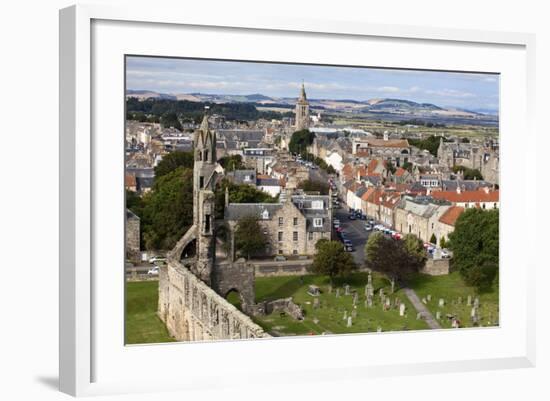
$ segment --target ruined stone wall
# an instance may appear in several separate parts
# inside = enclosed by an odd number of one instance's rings
[[[135,216],[127,218],[126,225],[126,258],[134,263],[138,263],[141,261],[140,244],[140,219]]]
[[[200,280],[178,261],[170,260],[168,264],[160,269],[159,280],[159,301],[158,314],[165,324],[169,332],[177,341],[198,341],[232,339],[244,339],[270,337],[262,328]]]
[[[421,270],[421,273],[427,274],[432,276],[445,275],[449,274],[449,259],[438,259],[428,258],[424,266]]]

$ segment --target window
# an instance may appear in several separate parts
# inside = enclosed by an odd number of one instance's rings
[[[294,226],[298,225],[298,219],[299,218],[295,217],[293,219],[293,224]]]
[[[313,201],[312,202],[312,209],[322,210],[323,208],[323,201],[321,200],[315,200]]]
[[[278,252],[279,255],[282,255],[283,254],[283,250],[279,249]]]
[[[283,217],[279,217],[278,220],[279,227],[283,226]]]
[[[208,150],[205,150],[204,153],[204,161],[208,161]]]
[[[293,251],[294,256],[295,255],[299,254],[298,253],[298,252],[295,248]]]
[[[308,240],[311,240],[309,241],[313,240],[313,232],[308,232]]]
[[[205,214],[205,232],[209,232],[210,230],[210,216],[209,214]]]
[[[293,241],[298,241],[298,233],[299,232],[295,231],[293,233]]]
[[[205,177],[201,176],[199,178],[199,188],[203,188],[204,184],[204,178]]]
[[[318,228],[321,227],[322,227],[323,223],[323,219],[321,218],[314,218],[313,221],[313,226]]]
[[[283,241],[283,232],[278,232],[278,241]]]

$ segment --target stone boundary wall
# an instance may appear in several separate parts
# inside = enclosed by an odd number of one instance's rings
[[[203,282],[181,263],[171,259],[167,265],[160,268],[159,281],[159,302],[158,315],[165,324],[169,332],[178,341],[198,341],[232,339],[246,339],[272,337],[246,315],[240,311]]]
[[[312,274],[310,268],[313,260],[299,260],[291,264],[284,262],[256,263],[253,261],[249,262],[254,266],[256,277],[285,276],[290,276],[295,275],[299,276],[308,274]]]
[[[429,275],[436,276],[441,275],[445,275],[449,274],[450,269],[449,264],[450,259],[438,259],[428,258],[424,266],[420,272]]]

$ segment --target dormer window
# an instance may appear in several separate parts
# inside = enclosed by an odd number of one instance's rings
[[[265,209],[262,213],[261,215],[263,220],[269,219],[269,213],[267,209]]]
[[[322,210],[323,208],[323,201],[321,200],[315,200],[313,201],[312,202],[312,209]]]

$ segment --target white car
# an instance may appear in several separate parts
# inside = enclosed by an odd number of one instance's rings
[[[147,274],[153,276],[159,275],[159,266],[155,266],[148,270]]]
[[[157,262],[162,262],[166,261],[166,259],[165,257],[157,256],[153,256],[153,257],[149,259],[149,263],[153,264]]]
[[[447,259],[451,257],[451,255],[449,251],[445,249],[442,249],[441,252],[441,257]]]

